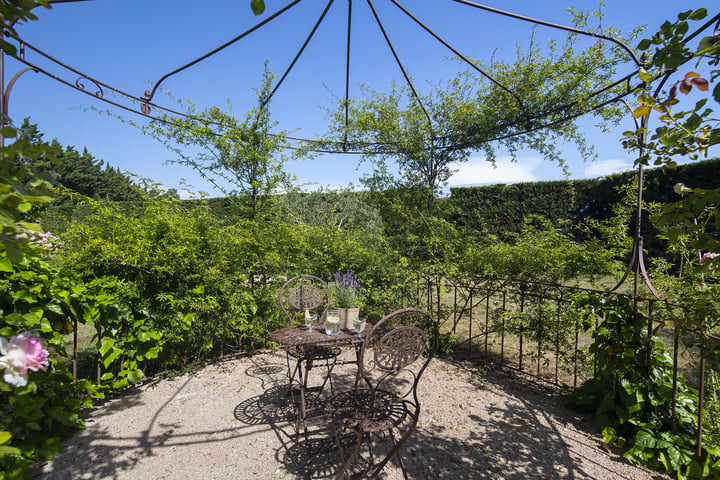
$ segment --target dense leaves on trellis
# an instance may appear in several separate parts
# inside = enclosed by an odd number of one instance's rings
[[[600,315],[604,321],[593,331],[594,342],[590,348],[596,363],[594,376],[572,394],[575,404],[595,412],[597,425],[607,442],[618,443],[626,450],[625,457],[633,461],[676,472],[680,478],[699,478],[698,472],[706,471],[706,476],[717,476],[720,472],[720,463],[712,454],[700,459],[693,459],[697,430],[697,391],[688,387],[685,379],[680,375],[673,386],[673,363],[671,357],[658,337],[648,337],[648,319],[634,313],[631,299],[623,297],[600,301],[598,297],[586,294],[576,297],[575,308],[591,320]]]
[[[427,93],[422,93],[407,86],[395,86],[388,92],[378,92],[365,88],[361,98],[338,99],[338,110],[331,114],[332,123],[329,138],[342,141],[365,152],[368,160],[374,163],[375,171],[366,181],[367,186],[390,182],[407,187],[421,187],[430,203],[453,173],[453,165],[466,161],[471,150],[482,150],[490,163],[495,161],[495,149],[499,144],[508,149],[513,156],[522,148],[532,149],[548,160],[564,164],[563,156],[557,146],[559,139],[576,144],[581,153],[588,159],[593,153],[572,118],[618,93],[617,88],[611,88],[591,99],[590,94],[601,85],[608,85],[617,65],[627,60],[627,54],[600,41],[578,52],[577,36],[572,34],[560,49],[553,41],[543,49],[532,37],[525,51],[519,46],[516,61],[508,63],[497,60],[490,62],[475,61],[479,66],[501,85],[492,82],[471,68]],[[593,111],[604,121],[618,118],[619,110],[613,106]],[[581,28],[587,28],[589,15],[572,10],[574,24]],[[387,162],[390,158],[396,162],[401,178],[395,179],[388,175]],[[347,123],[344,111],[347,106],[349,115]],[[617,35],[614,31],[604,32]]]
[[[50,364],[46,371],[32,372],[28,384],[23,387],[14,387],[0,380],[0,479],[28,478],[28,464],[51,458],[61,450],[61,437],[84,425],[78,413],[83,406],[89,406],[91,397],[101,395],[87,380],[74,381],[62,357],[65,353],[62,334],[74,318],[84,318],[99,310],[94,291],[67,274],[51,259],[48,247],[35,240],[38,236],[38,226],[22,221],[33,204],[51,201],[49,184],[34,177],[19,159],[38,158],[47,153],[42,147],[29,145],[25,140],[20,139],[0,150],[0,219],[2,223],[0,234],[0,336],[7,338],[31,330],[56,352],[49,358]],[[12,127],[4,127],[3,134],[7,137],[14,137]]]
[[[696,392],[686,387],[681,377],[674,382],[671,360],[648,330],[647,320],[627,303],[594,305],[606,320],[596,332],[593,347],[598,363],[597,375],[579,390],[579,402],[595,409],[606,440],[621,444],[628,459],[660,467],[676,474],[678,478],[714,478],[720,475],[720,450],[717,446],[717,421],[707,421],[710,432],[701,438],[702,445],[696,445]],[[646,83],[637,93],[637,105],[632,116],[643,121],[635,131],[624,133],[625,148],[641,153],[636,163],[646,165],[650,163],[675,168],[683,156],[693,160],[707,156],[710,147],[720,142],[717,119],[712,117],[713,107],[708,98],[701,98],[692,104],[691,94],[710,90],[710,82],[695,71],[700,68],[710,69],[712,82],[719,78],[720,38],[716,35],[702,38],[695,49],[689,42],[691,23],[705,18],[708,10],[701,8],[680,13],[675,22],[666,21],[653,36],[640,42],[639,48],[651,53],[648,69],[641,69],[637,75]],[[706,336],[717,332],[719,311],[716,252],[720,246],[718,239],[718,184],[716,180],[703,189],[704,181],[694,181],[688,186],[681,182],[674,185],[675,198],[660,206],[651,206],[652,218],[660,236],[668,241],[670,257],[681,265],[679,278],[656,275],[667,289],[670,301],[676,302],[686,314],[680,318],[671,312],[668,317],[677,332],[692,332],[696,343],[702,346],[700,353],[713,369],[718,365],[718,351]],[[711,395],[709,405],[704,414],[717,411],[717,396]],[[704,393],[717,393],[717,382],[710,380]],[[647,123],[657,115],[661,125],[651,129]],[[667,402],[673,386],[677,387],[673,404]],[[715,86],[714,101],[720,101],[720,86]],[[668,90],[662,89],[666,81],[674,79]]]
[[[227,103],[227,112],[215,106],[199,112],[193,105],[186,106],[186,115],[178,116],[167,114],[141,129],[162,143],[177,156],[169,162],[188,166],[196,170],[200,175],[226,196],[237,196],[245,205],[244,216],[253,219],[264,210],[272,195],[290,184],[291,176],[282,169],[287,158],[284,152],[287,141],[284,132],[270,132],[277,125],[270,118],[270,95],[273,76],[266,68],[261,86],[257,91],[257,106],[249,110],[241,121],[233,115],[231,102]],[[187,154],[187,147],[192,147],[193,153]]]

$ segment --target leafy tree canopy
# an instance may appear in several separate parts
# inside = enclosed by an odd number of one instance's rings
[[[620,111],[616,106],[593,110],[595,106],[618,95],[620,87],[610,88],[598,95],[590,95],[595,91],[610,84],[619,64],[627,62],[629,56],[618,46],[605,41],[598,41],[578,53],[578,34],[569,34],[562,48],[551,41],[543,49],[533,37],[526,49],[518,47],[516,60],[512,63],[496,60],[475,62],[495,83],[475,70],[468,70],[445,83],[436,85],[429,94],[419,94],[415,88],[394,86],[387,94],[364,88],[362,97],[348,100],[349,122],[345,124],[345,99],[338,100],[339,110],[331,115],[332,124],[327,138],[342,138],[350,146],[361,149],[376,166],[376,173],[387,179],[387,159],[396,160],[404,186],[422,186],[430,197],[436,195],[453,173],[452,166],[467,159],[471,150],[482,150],[491,162],[495,160],[495,147],[504,146],[513,156],[521,149],[531,149],[541,153],[546,159],[565,164],[558,146],[559,140],[574,143],[586,158],[593,156],[593,147],[587,144],[574,118],[591,110],[604,122],[619,119]],[[572,11],[575,27],[587,29],[589,14]],[[619,37],[617,31],[595,29],[596,33]],[[634,38],[638,32],[633,30],[628,37]]]
[[[144,130],[162,143],[178,156],[169,162],[190,166],[226,196],[242,196],[248,199],[247,208],[249,218],[254,218],[272,194],[288,184],[290,177],[282,168],[287,158],[281,154],[286,142],[284,132],[271,135],[270,130],[275,124],[271,119],[269,107],[270,88],[273,76],[266,69],[261,88],[257,90],[258,105],[246,113],[242,122],[232,114],[232,106],[228,101],[228,112],[216,106],[199,112],[191,103],[184,116],[165,114],[160,120],[154,120]],[[186,147],[196,147],[189,154]]]

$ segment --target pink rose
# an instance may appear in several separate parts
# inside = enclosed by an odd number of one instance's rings
[[[25,367],[32,371],[44,370],[48,365],[48,352],[45,348],[41,339],[27,332],[25,332],[11,339],[11,343],[13,343],[25,353]]]
[[[3,378],[6,382],[19,387],[27,385],[27,370],[33,371],[44,370],[48,365],[48,352],[45,348],[41,339],[28,332],[12,337],[9,342],[4,338],[0,336],[0,368],[5,370]]]
[[[719,253],[707,252],[701,255],[700,262],[702,264],[706,261],[718,257]]]

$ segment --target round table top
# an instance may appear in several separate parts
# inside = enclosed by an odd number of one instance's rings
[[[270,333],[269,339],[283,346],[296,346],[300,345],[317,346],[337,346],[352,345],[362,343],[365,339],[365,335],[369,334],[373,327],[372,323],[366,323],[362,336],[353,331],[340,330],[338,334],[332,335],[326,334],[324,328],[320,325],[313,327],[313,331],[309,332],[306,328],[298,326],[287,327],[276,330]]]

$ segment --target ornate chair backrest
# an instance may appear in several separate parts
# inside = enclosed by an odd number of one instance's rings
[[[281,308],[288,318],[288,326],[292,326],[298,323],[302,323],[302,319],[305,310],[317,313],[318,319],[322,319],[331,302],[331,290],[327,283],[317,277],[310,275],[299,275],[286,281],[280,290],[279,296],[279,300]]]
[[[406,308],[391,313],[378,322],[368,334],[361,348],[358,368],[361,377],[369,389],[392,391],[400,397],[413,402],[419,409],[419,401],[417,395],[417,386],[421,376],[436,352],[438,344],[438,324],[426,311],[416,308]]]

